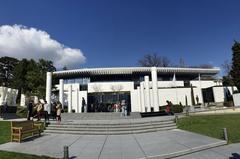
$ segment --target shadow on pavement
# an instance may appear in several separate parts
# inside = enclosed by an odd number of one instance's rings
[[[240,159],[240,155],[237,153],[232,153],[232,156],[228,158],[231,159]]]

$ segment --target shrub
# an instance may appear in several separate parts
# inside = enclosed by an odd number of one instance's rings
[[[233,101],[226,101],[228,102],[224,102],[223,105],[227,107],[232,107],[233,105]]]
[[[172,105],[171,110],[173,113],[182,113],[183,111],[183,106],[179,105]],[[166,110],[166,106],[160,106],[159,109],[159,111],[165,111]]]
[[[18,117],[25,118],[27,117],[27,108],[25,107],[17,107],[17,111],[16,114]]]
[[[183,111],[183,106],[179,105],[173,105],[171,108],[172,112],[175,113],[182,113]]]
[[[68,113],[68,107],[64,107],[64,110],[63,108],[64,113]]]
[[[15,106],[7,106],[7,111],[6,109],[7,113],[16,113],[17,109],[17,107]],[[0,112],[3,112],[4,110],[3,106],[0,106]]]

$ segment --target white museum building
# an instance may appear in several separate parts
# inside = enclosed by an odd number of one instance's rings
[[[170,100],[173,104],[192,105],[193,95],[196,104],[197,100],[199,104],[212,103],[222,103],[226,100],[226,96],[233,93],[236,89],[236,87],[228,87],[222,86],[221,80],[217,80],[215,77],[219,72],[220,68],[187,68],[165,67],[115,67],[113,68],[89,68],[70,70],[51,72],[47,72],[46,95],[46,100],[48,103],[54,100],[59,100],[65,106],[68,108],[68,112],[74,112],[79,113],[83,112],[82,104],[82,100],[84,97],[89,112],[104,111],[111,111],[109,108],[114,104],[118,102],[124,102],[128,107],[128,111],[133,112],[142,112],[159,111],[159,107],[166,105],[166,100]]]

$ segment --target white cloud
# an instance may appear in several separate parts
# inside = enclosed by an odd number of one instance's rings
[[[57,68],[62,68],[63,66],[72,67],[84,63],[86,59],[81,50],[80,49],[70,48],[66,46],[51,38],[47,32],[34,28],[30,28],[20,25],[12,25],[14,26],[6,25],[2,25],[0,28],[0,56],[7,56],[14,57],[20,59],[25,58],[29,59],[32,58],[36,60],[41,58],[49,60],[52,60]]]

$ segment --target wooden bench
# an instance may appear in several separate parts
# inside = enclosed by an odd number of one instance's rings
[[[11,124],[11,139],[12,143],[14,141],[20,142],[25,139],[30,137],[39,136],[41,135],[41,132],[40,125],[38,124],[35,125],[33,121],[12,121]]]

